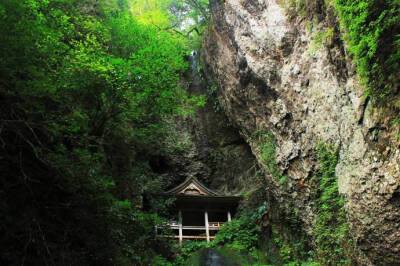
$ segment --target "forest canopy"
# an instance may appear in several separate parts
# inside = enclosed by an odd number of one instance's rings
[[[0,265],[128,265],[147,264],[164,250],[163,243],[154,234],[154,225],[161,221],[156,214],[141,211],[143,196],[148,188],[157,189],[160,181],[148,166],[148,157],[159,151],[159,144],[167,132],[162,122],[165,118],[190,114],[198,106],[202,105],[204,100],[201,96],[190,96],[179,86],[180,76],[189,67],[184,58],[190,51],[190,38],[172,30],[174,19],[168,9],[172,1],[20,0],[0,0],[0,139],[0,168],[2,172],[0,191],[1,246]],[[175,9],[187,5],[177,0]]]

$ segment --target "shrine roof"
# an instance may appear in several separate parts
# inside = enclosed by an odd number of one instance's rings
[[[208,188],[194,177],[189,177],[182,183],[176,187],[172,189],[165,192],[167,194],[181,195],[200,196],[205,196],[224,197],[219,195],[215,192]]]

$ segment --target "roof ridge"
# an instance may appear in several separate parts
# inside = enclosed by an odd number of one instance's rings
[[[219,196],[216,192],[212,190],[207,187],[195,177],[193,176],[189,176],[191,177],[185,178],[187,179],[177,186],[165,192],[165,193],[169,194],[180,191],[191,183],[191,181],[193,181],[198,184],[197,185],[201,187],[201,189],[205,191],[209,194],[213,196]]]

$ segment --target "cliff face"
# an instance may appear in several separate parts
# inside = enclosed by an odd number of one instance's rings
[[[214,77],[219,87],[219,101],[230,122],[234,124],[251,147],[258,162],[265,171],[265,177],[271,185],[267,188],[281,204],[290,203],[298,208],[306,232],[313,234],[312,224],[318,210],[311,194],[313,189],[311,178],[319,166],[316,153],[317,143],[330,143],[339,148],[339,159],[336,169],[339,191],[344,197],[350,232],[359,251],[359,260],[366,264],[400,263],[400,177],[398,143],[385,110],[375,107],[364,97],[352,64],[346,60],[346,53],[339,36],[326,34],[324,43],[320,46],[316,41],[316,31],[325,32],[326,26],[337,27],[332,13],[326,12],[315,22],[311,31],[307,19],[296,17],[289,18],[284,7],[274,0],[213,0],[211,4],[212,18],[210,28],[205,38],[202,54],[203,64],[207,73]],[[274,134],[276,166],[287,178],[285,186],[274,177],[259,147],[263,142],[254,135],[261,131]]]
[[[154,168],[159,170],[161,174],[167,174],[170,188],[177,185],[190,176],[194,176],[216,191],[222,194],[234,195],[250,187],[249,179],[253,180],[259,168],[249,146],[235,128],[231,124],[224,113],[220,110],[218,104],[212,96],[213,92],[206,81],[202,76],[198,68],[198,56],[195,52],[188,60],[191,66],[182,79],[181,84],[190,95],[206,95],[206,102],[205,106],[198,108],[194,114],[187,117],[178,117],[171,121],[165,121],[173,133],[164,146],[173,148],[166,151],[163,157],[155,158]]]

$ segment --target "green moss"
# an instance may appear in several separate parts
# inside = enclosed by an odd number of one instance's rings
[[[269,171],[271,175],[275,176],[279,176],[279,171],[277,168],[275,160],[275,152],[274,135],[271,133],[265,133],[259,135],[258,139],[261,143],[259,148],[261,156],[263,160],[266,164]]]
[[[312,18],[314,19],[307,21],[306,26],[306,28],[307,32],[311,33],[313,32],[315,27],[318,23],[318,22],[316,18]]]
[[[310,20],[315,17],[322,17],[320,16],[320,12],[324,13],[325,12],[324,8],[320,8],[329,4],[324,2],[327,2],[323,0],[281,0],[280,3],[279,3],[281,7],[286,8],[288,18],[290,19],[294,19],[298,17],[302,18],[306,18]],[[318,19],[319,21],[322,19]]]
[[[339,157],[339,149],[330,144],[318,143],[317,156],[320,167],[313,177],[313,181],[317,184],[316,199],[317,217],[314,223],[315,243],[315,259],[325,265],[346,265],[350,264],[350,250],[351,244],[344,206],[344,202],[338,191],[338,185],[335,170]]]
[[[256,133],[256,137],[252,140],[258,144],[257,149],[263,161],[263,163],[266,167],[268,172],[274,179],[279,185],[285,186],[289,179],[288,177],[283,175],[281,171],[276,162],[275,144],[274,135],[271,133],[265,133],[260,131]]]
[[[311,55],[314,55],[315,52],[320,49],[324,46],[327,47],[331,45],[333,41],[334,33],[334,29],[332,28],[328,28],[324,31],[318,32],[314,34],[313,34],[311,43],[310,44],[310,51]]]

